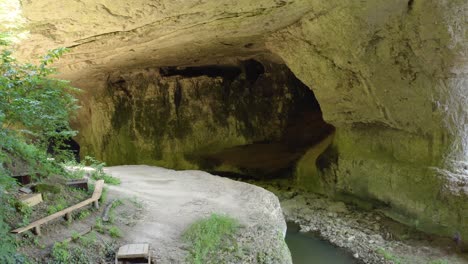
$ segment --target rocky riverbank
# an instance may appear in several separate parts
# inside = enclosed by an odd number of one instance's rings
[[[291,221],[300,225],[302,232],[313,232],[334,245],[345,249],[352,253],[355,258],[365,263],[388,263],[435,264],[450,263],[456,264],[468,263],[468,255],[462,254],[459,246],[450,239],[432,236],[424,234],[389,219],[377,210],[371,210],[365,211],[341,202],[333,201],[325,197],[297,190],[282,183],[275,184],[255,182],[278,196],[287,221]]]

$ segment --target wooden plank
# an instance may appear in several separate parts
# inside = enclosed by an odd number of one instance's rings
[[[67,222],[71,222],[72,220],[72,212],[67,212],[69,213],[66,213],[64,217]]]
[[[119,248],[117,255],[116,254],[117,259],[139,258],[147,258],[149,255],[149,244],[129,244],[123,246]]]
[[[35,234],[39,236],[41,235],[40,225],[36,226],[35,225],[34,230]]]
[[[32,190],[28,187],[23,187],[18,190],[23,193],[30,194],[32,193]]]
[[[91,198],[85,200],[73,206],[72,206],[48,216],[31,223],[28,225],[24,227],[13,230],[12,233],[21,233],[37,227],[50,221],[63,216],[73,211],[83,207],[97,201],[100,197],[102,193],[102,189],[104,184],[104,180],[100,180],[96,182],[94,192]]]
[[[94,193],[93,191],[92,199],[96,200],[100,199],[100,198],[102,194],[104,184],[104,180],[98,180],[100,181],[96,181],[95,186]]]
[[[67,186],[70,187],[78,189],[82,189],[88,191],[88,179],[79,179],[77,180],[71,180],[66,183]]]
[[[31,207],[40,203],[43,201],[41,193],[34,193],[36,194],[31,194],[21,195],[19,198],[20,201],[25,204]]]

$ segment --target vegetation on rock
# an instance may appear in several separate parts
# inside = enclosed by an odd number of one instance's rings
[[[233,235],[235,234],[240,224],[234,219],[228,216],[213,214],[208,218],[200,220],[191,225],[185,232],[183,236],[186,241],[190,244],[190,254],[188,258],[189,263],[199,264],[206,263],[219,263],[218,258],[223,251],[223,248],[227,247],[234,243],[235,243]]]

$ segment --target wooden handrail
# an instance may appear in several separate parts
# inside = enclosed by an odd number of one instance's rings
[[[71,220],[71,214],[73,211],[81,208],[92,203],[94,203],[95,208],[99,208],[99,204],[98,201],[102,195],[102,191],[104,184],[104,180],[98,180],[95,184],[95,188],[92,197],[85,200],[79,203],[48,216],[35,221],[24,227],[19,228],[11,231],[13,233],[22,233],[31,229],[34,228],[37,235],[40,235],[40,226],[50,221],[60,217],[65,216],[67,220]]]

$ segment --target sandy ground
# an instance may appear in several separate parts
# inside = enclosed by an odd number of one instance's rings
[[[145,166],[118,166],[105,168],[106,172],[121,179],[121,185],[115,186],[109,186],[109,199],[129,198],[140,201],[144,209],[134,225],[123,228],[124,238],[122,242],[134,243],[141,242],[151,243],[152,253],[157,263],[184,263],[187,253],[187,247],[183,242],[181,238],[182,233],[191,223],[212,213],[224,213],[239,220],[244,226],[262,225],[269,226],[272,222],[279,232],[286,232],[286,226],[277,197],[260,187],[219,177],[200,171],[175,171],[157,167]],[[258,239],[269,239],[259,237]]]

